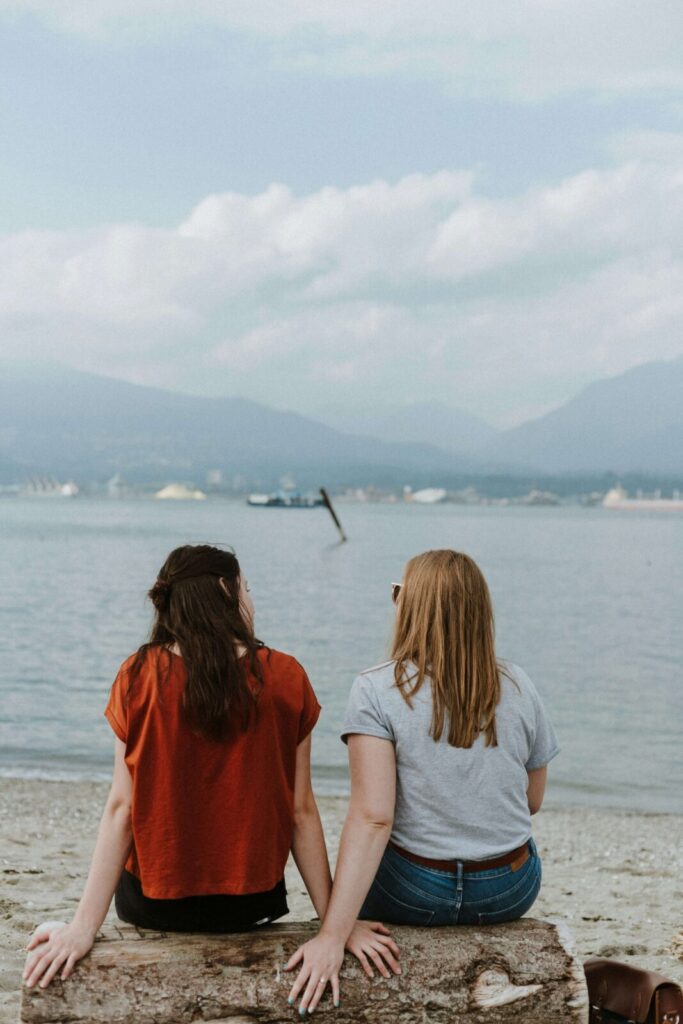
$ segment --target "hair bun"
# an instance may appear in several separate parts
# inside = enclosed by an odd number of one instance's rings
[[[148,595],[158,612],[164,612],[168,607],[170,599],[171,585],[168,580],[158,578],[148,593]]]

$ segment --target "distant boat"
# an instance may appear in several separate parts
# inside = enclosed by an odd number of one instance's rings
[[[23,483],[19,491],[20,496],[46,498],[71,498],[76,496],[79,492],[78,486],[72,481],[61,483],[53,478],[35,477],[37,478],[31,478]]]
[[[674,491],[673,498],[662,498],[658,492],[651,498],[640,495],[634,498],[629,498],[626,490],[621,487],[615,487],[608,491],[602,502],[602,508],[613,510],[675,511],[679,512],[683,511],[683,501],[680,497],[678,491]]]
[[[172,483],[155,493],[155,498],[159,500],[205,500],[206,494],[200,490],[192,489],[181,483]]]
[[[312,508],[324,505],[323,499],[313,494],[305,494],[295,491],[287,491],[283,490],[269,494],[251,494],[247,499],[247,504],[254,507],[283,508]]]
[[[414,492],[408,488],[404,488],[404,495],[406,501],[422,504],[433,504],[441,502],[446,498],[447,494],[446,490],[442,488],[426,488]]]

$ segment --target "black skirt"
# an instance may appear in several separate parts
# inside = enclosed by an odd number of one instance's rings
[[[244,931],[258,925],[269,923],[288,913],[284,878],[270,891],[243,895],[231,895],[219,894],[195,896],[176,899],[151,899],[143,894],[140,881],[132,874],[124,870],[115,892],[115,906],[119,920],[149,930],[209,933],[224,933]]]

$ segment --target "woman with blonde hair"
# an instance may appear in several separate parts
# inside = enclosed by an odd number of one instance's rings
[[[328,980],[336,992],[346,939],[357,917],[424,926],[497,923],[517,919],[532,907],[541,886],[541,864],[531,833],[531,816],[542,807],[548,762],[560,751],[537,690],[520,667],[495,658],[493,610],[487,584],[476,563],[464,553],[435,549],[409,560],[402,584],[393,584],[396,618],[391,661],[358,675],[351,690],[342,736],[348,746],[352,793],[343,832],[331,899],[318,935],[298,949],[286,966],[301,968],[290,993],[290,1002],[301,996],[300,1009],[314,1010]],[[387,965],[377,957],[377,968],[388,977]]]

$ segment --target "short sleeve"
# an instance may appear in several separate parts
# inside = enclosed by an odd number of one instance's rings
[[[306,672],[302,669],[303,698],[299,724],[297,744],[301,743],[312,731],[318,720],[321,711],[321,707]]]
[[[354,734],[367,735],[394,741],[394,736],[389,723],[381,708],[378,694],[368,675],[361,675],[356,678],[351,688],[341,735],[341,739],[346,743],[349,735]]]
[[[112,686],[108,702],[104,714],[116,736],[125,743],[127,739],[128,727],[127,694],[129,683],[128,660],[121,667]]]
[[[555,731],[541,699],[532,683],[531,691],[535,712],[535,729],[529,758],[525,766],[527,771],[532,771],[547,765],[560,751]]]

